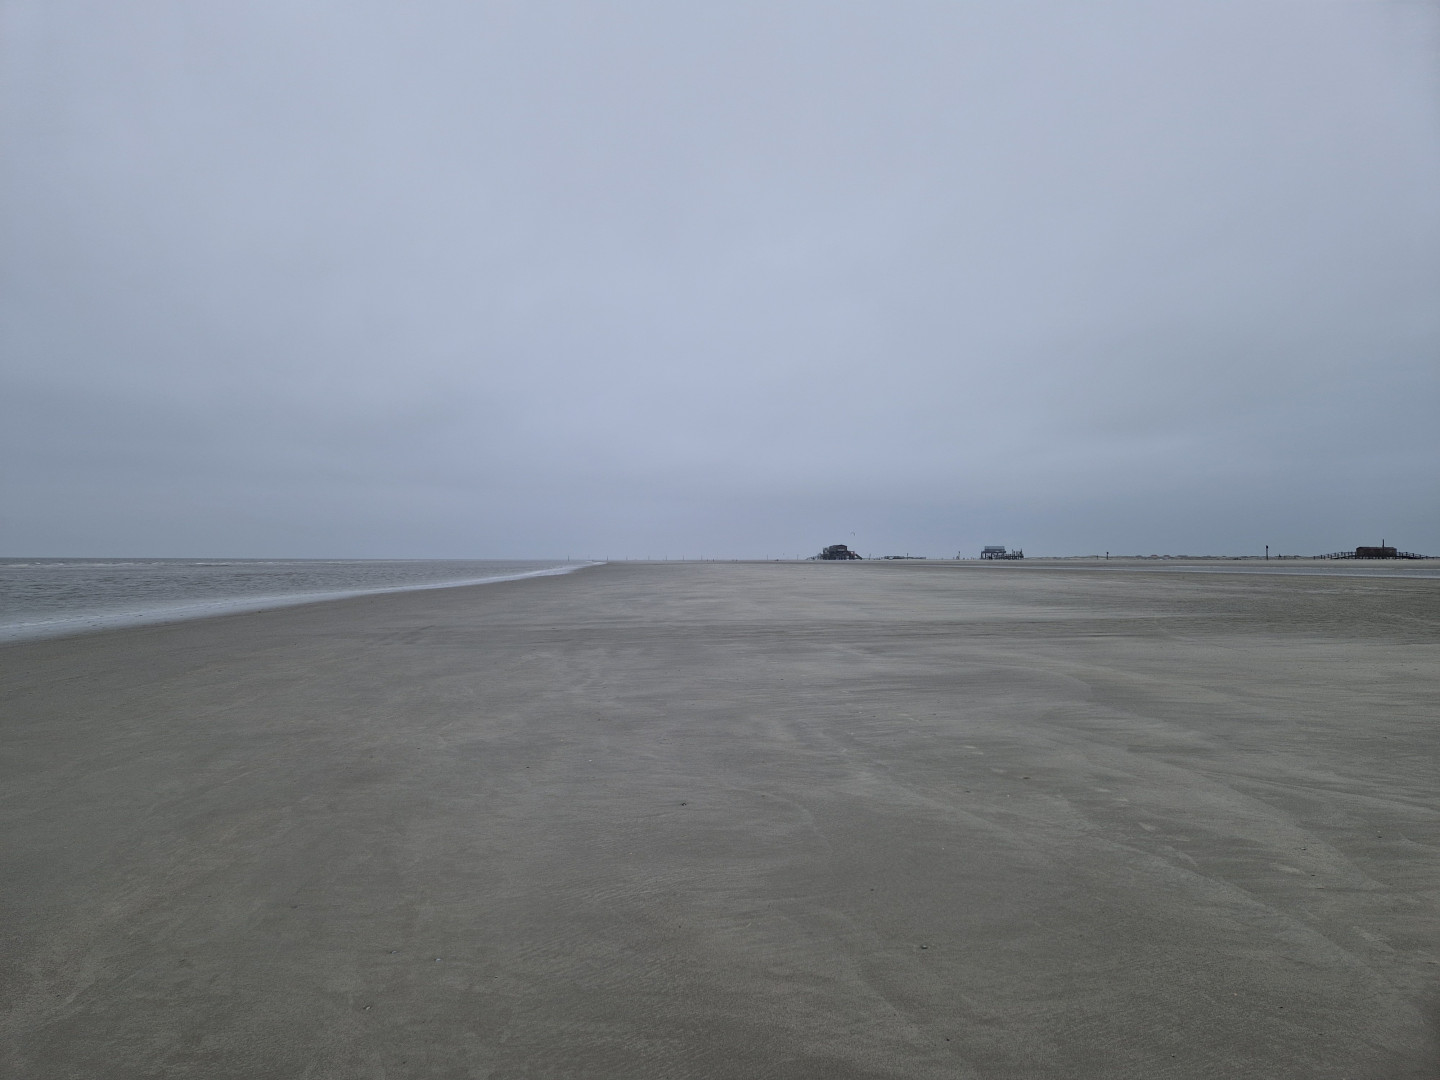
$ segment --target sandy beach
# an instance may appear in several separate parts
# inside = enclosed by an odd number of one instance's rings
[[[1110,567],[920,564],[608,564],[561,577],[381,596],[1,647],[0,866],[0,1076],[12,1078],[298,1077],[1255,1078],[1406,1080],[1440,1076],[1440,579],[1333,574],[1119,572]]]

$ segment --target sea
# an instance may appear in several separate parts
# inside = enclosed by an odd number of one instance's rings
[[[359,595],[476,584],[567,573],[590,564],[570,561],[458,560],[76,559],[0,558],[0,641],[21,640],[293,605]]]

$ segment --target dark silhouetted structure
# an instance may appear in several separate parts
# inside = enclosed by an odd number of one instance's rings
[[[1354,558],[1368,558],[1372,559],[1395,558],[1400,557],[1397,549],[1392,546],[1358,546],[1355,550]]]
[[[979,558],[986,560],[1003,560],[1024,559],[1023,550],[1017,549],[1013,551],[1009,551],[1003,546],[990,545],[983,548]]]
[[[836,544],[825,547],[821,553],[810,558],[813,560],[836,561],[862,559],[863,557],[843,544]]]
[[[1359,546],[1352,552],[1335,552],[1323,557],[1334,559],[1423,559],[1428,557],[1412,552],[1400,551],[1395,547],[1386,545],[1383,540],[1380,546]]]

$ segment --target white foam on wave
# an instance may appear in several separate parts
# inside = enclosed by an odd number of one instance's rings
[[[0,623],[0,642],[32,640],[129,627],[177,622],[216,616],[251,612],[372,595],[462,587],[568,574],[601,563],[585,562],[534,570],[455,580],[370,588],[291,593],[211,600],[195,603],[146,606],[126,611],[117,610],[56,618]]]

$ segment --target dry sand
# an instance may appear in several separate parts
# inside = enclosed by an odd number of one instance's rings
[[[8,1078],[273,1077],[1053,1077],[1436,1078],[1440,958],[1439,580],[1168,573],[909,563],[606,565],[561,578],[370,598],[5,647],[0,781],[0,1074]]]

